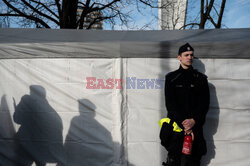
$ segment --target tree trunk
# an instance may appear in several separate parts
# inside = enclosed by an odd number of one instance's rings
[[[200,13],[200,22],[199,29],[204,29],[205,25],[204,12],[204,0],[201,0],[201,4]]]
[[[77,27],[76,19],[77,13],[78,0],[63,0],[62,7],[62,21],[61,26],[62,24],[61,28],[70,29],[76,29]]]

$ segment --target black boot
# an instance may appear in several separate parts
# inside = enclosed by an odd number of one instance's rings
[[[180,158],[179,157],[169,156],[167,157],[167,161],[162,163],[163,166],[180,166]]]

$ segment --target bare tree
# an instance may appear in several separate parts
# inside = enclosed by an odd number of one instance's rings
[[[106,21],[114,25],[118,19],[121,23],[126,25],[128,21],[130,21],[131,16],[129,14],[130,12],[127,7],[129,5],[138,3],[142,4],[138,6],[146,5],[154,8],[158,8],[158,0],[45,0],[0,0],[5,4],[5,8],[9,10],[0,13],[0,16],[7,16],[11,18],[17,18],[18,22],[23,26],[26,24],[32,24],[40,28],[61,28],[75,29],[77,28],[82,29],[87,16],[91,13],[96,12],[101,12],[100,16],[92,20],[88,27],[89,29],[96,22],[102,20]],[[82,10],[77,20],[77,11],[80,7]]]
[[[186,8],[187,0],[162,0],[159,2],[163,3],[167,3],[169,5],[165,5],[165,8],[161,9],[160,8],[159,17],[160,29],[166,29],[171,30],[178,29],[183,26],[185,22]]]
[[[0,28],[8,28],[10,23],[9,18],[8,16],[2,16],[4,17],[0,17]],[[4,10],[2,6],[3,6],[2,2],[0,0],[0,13]]]
[[[186,27],[193,28],[197,27],[200,29],[204,29],[207,27],[221,28],[222,24],[222,20],[226,2],[226,0],[216,0],[218,1],[212,0],[201,0],[200,2],[200,6],[199,15],[197,16],[196,17],[194,13],[191,13],[191,9],[187,17],[191,17],[193,16],[193,18],[191,19],[189,18],[189,21],[187,22],[183,28],[188,28]],[[197,2],[196,0],[195,0],[195,2],[193,1],[196,6]]]

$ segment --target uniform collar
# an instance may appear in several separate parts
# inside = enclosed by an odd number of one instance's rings
[[[192,65],[190,68],[186,69],[184,69],[180,64],[179,70],[182,72],[186,72],[194,70],[193,69]]]

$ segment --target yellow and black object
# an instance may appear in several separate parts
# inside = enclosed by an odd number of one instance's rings
[[[161,128],[160,135],[161,145],[165,147],[167,149],[168,149],[167,146],[168,148],[171,142],[171,139],[175,132],[176,133],[180,133],[184,130],[182,128],[178,126],[178,124],[169,118],[164,118],[159,121],[159,124]]]

